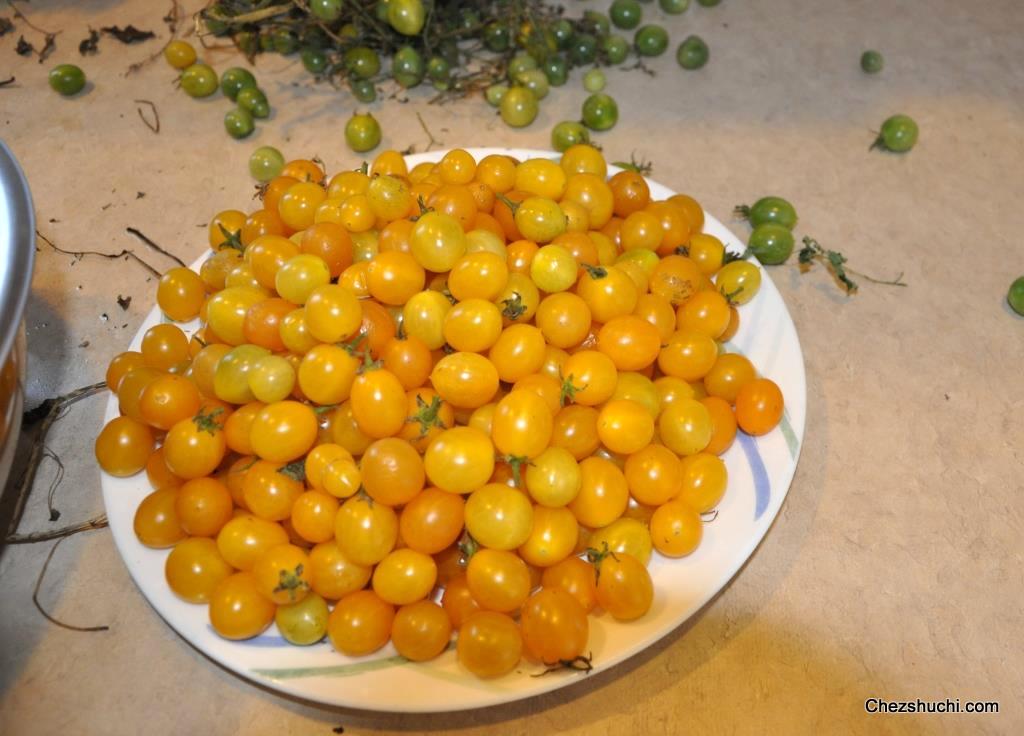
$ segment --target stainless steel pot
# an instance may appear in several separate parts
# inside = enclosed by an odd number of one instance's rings
[[[26,363],[25,337],[22,320],[31,285],[35,251],[35,220],[30,191],[22,170],[4,142],[0,139],[0,490],[5,485],[18,441],[24,398],[23,392]]]

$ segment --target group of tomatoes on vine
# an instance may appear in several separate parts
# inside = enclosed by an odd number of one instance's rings
[[[121,410],[96,439],[96,456],[103,470],[118,477],[145,471],[153,490],[135,511],[138,540],[151,548],[171,548],[164,571],[171,590],[186,601],[208,605],[212,628],[230,640],[257,636],[273,622],[287,641],[306,645],[328,637],[335,650],[350,656],[370,654],[389,642],[410,661],[440,656],[457,631],[457,658],[468,671],[485,678],[510,672],[523,656],[548,664],[574,660],[588,651],[589,614],[599,608],[623,622],[644,616],[652,603],[651,554],[677,558],[694,552],[703,537],[702,514],[716,508],[727,487],[724,454],[738,431],[765,434],[781,420],[783,394],[743,356],[722,349],[739,325],[738,307],[757,295],[761,272],[749,261],[732,260],[719,239],[703,232],[704,210],[686,194],[654,202],[645,178],[628,169],[611,175],[599,150],[578,144],[555,160],[471,155],[460,148],[409,169],[401,154],[387,150],[368,165],[327,178],[318,161],[294,160],[264,186],[260,210],[220,212],[209,225],[210,254],[197,271],[175,267],[160,278],[156,300],[166,319],[143,333],[140,349],[115,356],[105,376]]]

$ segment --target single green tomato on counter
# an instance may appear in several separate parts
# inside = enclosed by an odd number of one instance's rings
[[[863,71],[868,74],[875,74],[881,72],[884,66],[884,58],[880,52],[873,50],[868,50],[863,52],[860,60],[860,64]]]
[[[905,153],[912,149],[917,142],[919,130],[915,121],[907,115],[897,114],[886,119],[883,123],[879,134],[871,148],[880,148],[897,153]]]
[[[82,69],[75,65],[69,64],[59,64],[49,72],[48,81],[50,87],[63,96],[69,96],[79,93],[84,87],[87,80]]]
[[[589,129],[597,131],[604,131],[610,129],[618,122],[618,107],[616,101],[608,94],[600,92],[591,95],[584,101],[582,109],[582,121]]]
[[[677,48],[676,57],[679,66],[687,70],[694,70],[702,68],[707,62],[709,57],[709,48],[700,36],[692,35],[686,38]]]
[[[380,143],[382,136],[381,127],[375,118],[369,113],[364,114],[356,113],[349,120],[345,128],[345,136],[347,145],[354,151],[360,153],[372,150]]]
[[[539,111],[539,105],[535,94],[526,87],[517,86],[509,89],[502,98],[499,104],[500,113],[504,122],[511,127],[524,127],[530,125],[536,117]]]
[[[659,5],[662,11],[670,15],[680,14],[688,10],[691,0],[659,0]]]
[[[649,57],[654,57],[659,56],[667,49],[669,39],[667,31],[660,25],[653,24],[646,25],[637,30],[634,39],[634,44],[639,55]]]
[[[1008,291],[1007,298],[1007,302],[1013,311],[1024,317],[1024,275],[1016,279],[1011,285]]]

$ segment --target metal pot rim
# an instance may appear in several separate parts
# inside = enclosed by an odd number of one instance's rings
[[[0,316],[0,364],[9,355],[17,335],[31,288],[32,276],[35,257],[35,217],[30,190],[22,170],[5,142],[0,139]]]

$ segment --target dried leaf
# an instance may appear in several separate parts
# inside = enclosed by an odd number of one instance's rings
[[[102,28],[102,31],[114,37],[121,42],[127,44],[142,42],[151,39],[155,37],[155,33],[138,29],[129,24],[123,28],[116,26],[106,27]]]

